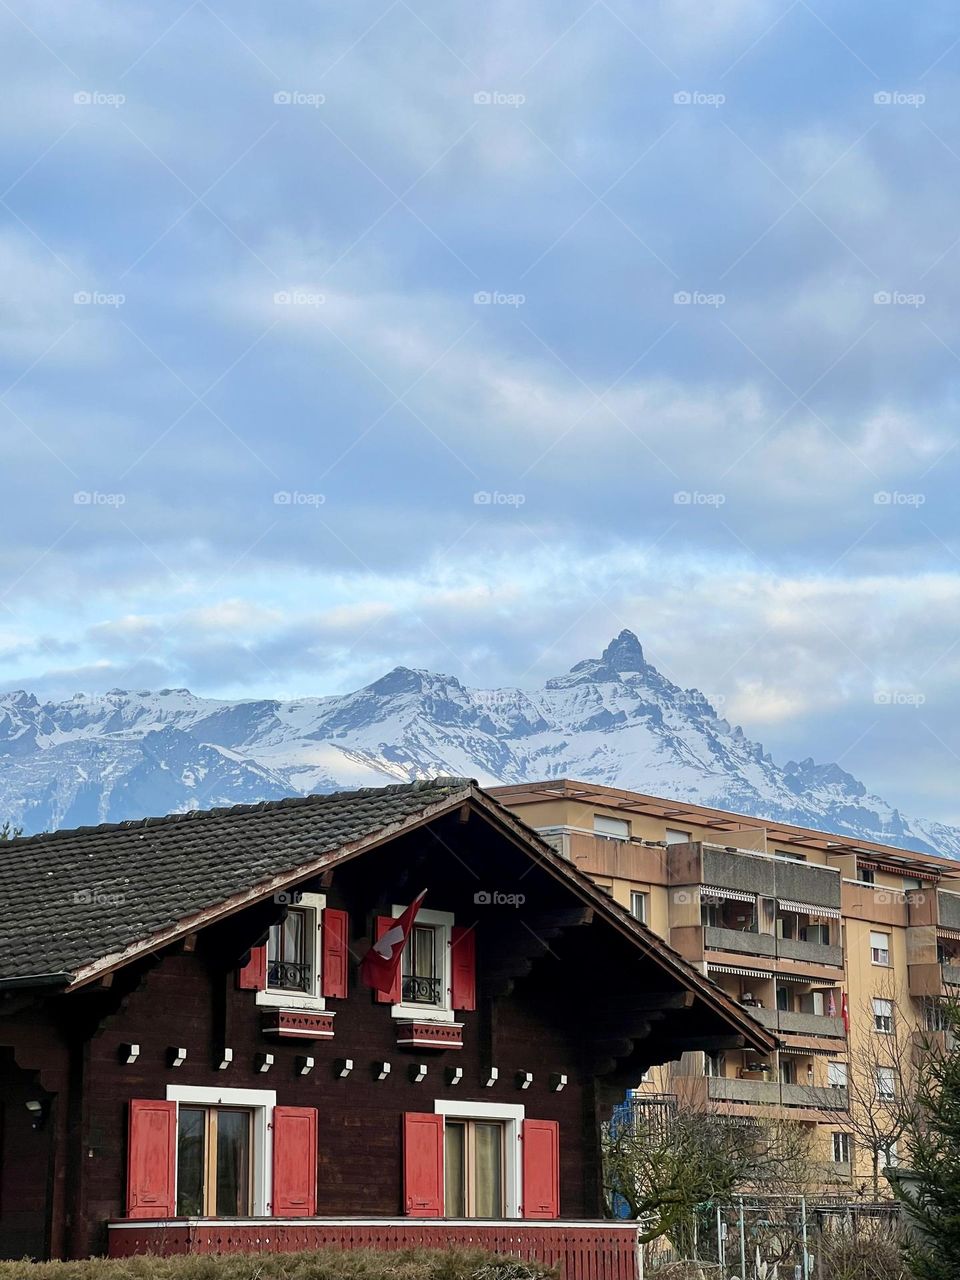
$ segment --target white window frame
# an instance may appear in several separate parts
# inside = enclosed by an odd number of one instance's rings
[[[326,1009],[325,1001],[322,995],[322,913],[326,903],[326,894],[303,891],[299,901],[290,904],[313,915],[313,926],[307,923],[307,934],[312,943],[312,954],[308,955],[313,979],[313,990],[308,994],[269,988],[256,992],[256,1003],[264,1007],[321,1011]],[[267,944],[267,972],[269,969],[269,939]]]
[[[434,1102],[434,1112],[444,1118],[500,1122],[504,1124],[504,1218],[516,1219],[520,1217],[520,1207],[522,1195],[522,1126],[525,1116],[525,1107],[521,1104],[489,1103],[442,1099]],[[479,1224],[482,1220],[470,1219]]]
[[[834,1131],[832,1135],[832,1147],[833,1163],[840,1164],[851,1164],[852,1151],[851,1134],[841,1131]],[[840,1158],[837,1157],[840,1152]]]
[[[443,1002],[440,1006],[402,1002],[391,1005],[392,1018],[425,1022],[454,1023],[456,1019],[452,1004],[451,941],[455,918],[453,913],[422,908],[418,910],[414,923],[432,926],[437,932],[438,962]],[[395,919],[406,909],[405,905],[393,904],[392,913]]]
[[[873,1021],[874,1031],[879,1034],[889,1035],[893,1033],[894,1009],[894,1003],[892,999],[874,997],[872,1001]]]
[[[631,890],[630,897],[630,913],[638,922],[646,924],[649,923],[648,918],[649,892],[643,891]],[[638,899],[641,909],[639,915],[634,908]]]
[[[181,1104],[209,1107],[221,1106],[249,1109],[253,1112],[251,1165],[252,1169],[252,1217],[272,1216],[272,1144],[273,1114],[276,1103],[276,1090],[207,1087],[180,1085],[166,1085],[166,1100],[177,1103],[177,1131],[179,1135],[179,1108]],[[176,1204],[176,1184],[173,1197]]]
[[[891,1067],[880,1066],[875,1069],[874,1075],[877,1100],[883,1102],[894,1101],[896,1097],[896,1087],[895,1070]]]
[[[593,814],[593,830],[594,834],[603,838],[624,841],[630,841],[632,833],[630,820],[603,814]],[[608,824],[605,828],[604,824]]]
[[[841,1088],[846,1089],[848,1086],[849,1072],[848,1065],[844,1060],[828,1060],[827,1067],[827,1077],[828,1087]],[[840,1079],[830,1079],[831,1075],[842,1076]]]
[[[881,967],[890,967],[891,961],[890,941],[891,935],[877,931],[870,931],[871,963]],[[886,946],[877,946],[874,942],[874,938],[882,938],[886,940]]]
[[[692,832],[684,830],[666,827],[665,830],[665,842],[668,847],[673,844],[688,843],[692,842]],[[682,836],[684,839],[671,839],[671,836]]]

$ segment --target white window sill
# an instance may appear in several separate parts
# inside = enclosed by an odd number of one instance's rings
[[[391,1015],[394,1019],[438,1023],[454,1023],[456,1019],[454,1011],[433,1005],[424,1005],[400,1003],[391,1006]]]
[[[324,997],[289,991],[267,989],[269,990],[256,992],[256,1002],[258,1006],[272,1008],[295,1009],[311,1011],[325,1011],[325,1002]]]

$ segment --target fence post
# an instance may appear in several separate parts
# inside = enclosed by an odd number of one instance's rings
[[[810,1280],[810,1271],[809,1262],[810,1256],[808,1246],[807,1213],[806,1198],[804,1194],[801,1199],[802,1250],[803,1248],[802,1269],[802,1274],[803,1280]]]
[[[741,1258],[740,1265],[741,1280],[747,1280],[746,1246],[743,1196],[739,1196],[739,1227],[740,1249]]]

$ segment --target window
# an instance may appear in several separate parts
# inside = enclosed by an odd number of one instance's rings
[[[876,1090],[877,1099],[881,1101],[887,1101],[895,1099],[895,1073],[893,1067],[878,1067],[875,1072]]]
[[[443,999],[441,968],[437,955],[438,931],[433,925],[422,925],[418,923],[414,925],[403,953],[402,966],[401,1000],[405,1003],[439,1006]]]
[[[936,999],[929,999],[924,1006],[924,1026],[926,1031],[931,1032],[946,1031],[949,1027],[949,1021],[944,1003]]]
[[[881,932],[870,932],[871,962],[876,965],[890,966],[890,934]]]
[[[897,1143],[895,1139],[889,1143],[882,1151],[887,1167],[896,1168],[900,1163],[898,1154]]]
[[[644,892],[631,891],[630,907],[631,913],[639,922],[647,923],[647,902],[648,894]]]
[[[779,1068],[779,1078],[781,1083],[792,1084],[796,1084],[796,1065],[792,1058],[786,1056],[781,1058]]]
[[[265,1006],[323,1010],[325,1006],[321,985],[321,926],[325,895],[311,892],[293,894],[295,905],[290,905],[282,922],[270,927],[266,946],[265,989],[257,991],[257,1004]]]
[[[251,1213],[251,1186],[252,1112],[245,1108],[181,1106],[178,1111],[177,1156],[177,1216],[245,1216]]]
[[[860,882],[868,884],[875,884],[875,871],[871,868],[862,866],[858,866],[857,874]]]
[[[445,1187],[444,1212],[447,1217],[468,1218],[500,1218],[504,1216],[504,1123],[495,1121],[446,1118],[444,1129],[444,1177]]]
[[[875,1031],[882,1033],[889,1034],[893,1032],[893,1001],[888,999],[874,998],[872,1002],[874,1026]]]
[[[807,855],[793,851],[789,851],[777,848],[774,852],[774,857],[782,859],[797,862],[807,862]]]
[[[848,1081],[848,1069],[846,1061],[830,1060],[827,1064],[827,1083],[829,1087],[842,1088],[846,1088]]]
[[[629,821],[598,814],[594,814],[593,823],[594,833],[609,838],[624,840],[629,840],[631,835],[631,829]]]
[[[725,1059],[723,1052],[712,1053],[704,1052],[704,1075],[710,1077],[722,1077],[724,1073]]]
[[[667,845],[682,843],[689,843],[691,840],[691,832],[667,828],[665,834]]]
[[[833,1156],[834,1163],[849,1164],[851,1159],[851,1138],[849,1134],[841,1132],[834,1132],[832,1136]]]

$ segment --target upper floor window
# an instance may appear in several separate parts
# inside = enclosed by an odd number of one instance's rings
[[[888,1034],[893,1032],[893,1001],[889,999],[874,998],[872,1002],[874,1027],[875,1031]]]
[[[848,1133],[838,1132],[834,1132],[832,1136],[832,1145],[833,1161],[836,1163],[849,1164],[851,1156],[851,1138]]]
[[[847,1062],[840,1060],[830,1060],[827,1064],[827,1082],[829,1087],[842,1088],[846,1088],[848,1081],[848,1071]]]
[[[890,966],[890,935],[887,933],[870,931],[871,962],[876,965]]]
[[[438,930],[434,925],[416,923],[413,928],[403,953],[402,962],[401,1000],[405,1003],[420,1004],[437,1007],[443,1003],[442,975],[442,959],[438,958]]]
[[[895,1068],[882,1066],[875,1069],[876,1096],[878,1100],[885,1101],[893,1100],[896,1096],[895,1083]]]
[[[271,927],[268,940],[267,965],[267,990],[290,991],[302,993],[312,993],[314,982],[314,950],[311,936],[314,931],[314,911],[309,908],[295,907],[289,909],[285,921]]]
[[[807,862],[807,855],[793,850],[774,849],[774,856],[781,859],[798,862]]]
[[[632,891],[631,895],[630,910],[635,919],[643,923],[647,923],[647,904],[648,894],[644,892]]]
[[[875,884],[875,873],[874,869],[862,866],[858,866],[858,879],[862,882],[868,884]]]
[[[689,843],[691,840],[691,832],[682,830],[667,828],[665,833],[666,843],[669,845],[683,843]]]
[[[629,840],[631,835],[631,829],[629,821],[600,814],[594,814],[593,829],[596,834],[611,838],[622,840]]]

